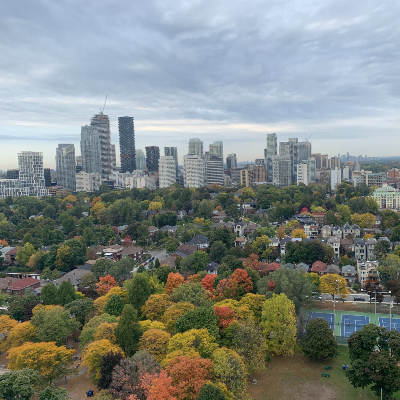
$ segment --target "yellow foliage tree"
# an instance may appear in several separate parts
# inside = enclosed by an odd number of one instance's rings
[[[8,352],[7,358],[9,359],[8,368],[12,370],[20,370],[25,368],[29,368],[36,371],[49,382],[57,380],[74,372],[72,368],[74,349],[68,349],[64,346],[56,346],[55,342],[42,342],[38,343],[26,342],[21,346],[13,348]]]
[[[175,324],[178,318],[183,315],[188,311],[195,309],[194,305],[188,302],[180,302],[171,305],[165,312],[161,319],[165,326],[167,331],[171,333],[175,330]]]
[[[64,203],[74,203],[78,200],[77,199],[76,197],[72,195],[69,195],[65,197],[62,201]]]
[[[85,349],[83,356],[82,364],[88,367],[88,375],[92,375],[95,382],[100,378],[101,361],[103,356],[110,352],[124,354],[120,347],[111,343],[108,339],[102,339],[89,343]]]
[[[298,228],[300,229],[294,229],[292,232],[292,238],[302,238],[303,240],[307,237],[305,232],[303,231],[305,230]]]
[[[356,213],[351,215],[351,222],[354,224],[359,225],[361,229],[366,228],[372,228],[372,225],[375,224],[376,218],[373,214],[368,213],[362,214],[358,214]]]
[[[0,318],[0,328],[1,340],[0,342],[2,346],[5,341],[6,341],[11,331],[18,323],[16,320],[12,319],[7,315],[1,315]]]
[[[239,319],[237,320],[243,321],[250,320],[255,321],[255,316],[251,309],[249,305],[244,302],[243,303],[233,299],[225,299],[225,300],[218,302],[214,304],[214,308],[218,306],[219,307],[223,307],[225,306],[235,311],[235,316]],[[263,295],[264,299],[265,301],[265,295],[264,297]]]
[[[219,347],[216,342],[215,337],[211,335],[207,329],[192,329],[183,333],[179,333],[173,336],[169,342],[168,349],[168,353],[171,353],[180,349],[186,356],[186,352],[190,353],[194,350],[198,352],[202,358],[209,358],[214,351]]]
[[[300,223],[296,220],[292,220],[290,221],[286,224],[286,228],[287,227],[291,229],[299,225]]]
[[[265,296],[257,294],[249,293],[248,293],[244,296],[243,296],[239,302],[240,306],[246,306],[251,310],[255,317],[258,322],[260,321],[262,312],[263,306],[266,300]]]
[[[64,259],[68,256],[70,251],[70,247],[67,245],[62,244],[59,248],[58,248],[55,261],[55,264],[59,270],[63,270],[64,266],[65,266]]]
[[[201,226],[204,224],[204,218],[196,217],[195,219],[194,217],[193,223],[194,223]]]
[[[263,235],[256,238],[251,245],[252,249],[253,250],[255,254],[257,254],[261,256],[261,258],[266,258],[272,254],[272,249],[270,246],[272,242],[270,238],[266,235]]]
[[[35,328],[29,321],[27,322],[19,323],[11,329],[11,331],[6,341],[1,343],[0,351],[5,351],[11,348],[16,347],[22,346],[26,342],[30,342],[33,340],[35,333]]]
[[[167,367],[169,363],[170,363],[177,357],[179,357],[184,356],[192,359],[194,358],[201,357],[199,353],[193,348],[194,349],[190,348],[189,349],[185,349],[185,351],[181,350],[176,350],[172,352],[167,354],[163,360],[161,361],[161,365],[163,368]]]
[[[286,235],[285,229],[281,226],[279,226],[276,231],[276,234],[279,239],[280,240],[287,236]]]
[[[49,311],[50,310],[56,307],[59,307],[63,309],[64,311],[64,307],[63,307],[59,305],[49,305],[37,304],[32,310],[33,315],[34,315],[41,310]]]
[[[172,304],[172,302],[167,294],[152,294],[146,301],[141,310],[143,315],[147,318],[151,320],[160,320],[163,315],[168,307]]]
[[[141,325],[142,331],[143,333],[149,330],[150,329],[157,329],[165,331],[166,329],[165,325],[161,322],[157,321],[145,320],[143,321],[139,321],[140,327]]]
[[[373,234],[365,234],[363,237],[364,240],[369,239],[371,239],[375,237]]]
[[[162,204],[161,202],[153,201],[149,204],[148,210],[155,211],[161,211],[162,209]]]
[[[345,278],[340,276],[336,274],[326,274],[320,278],[320,282],[319,287],[320,292],[323,293],[331,294],[334,299],[334,295],[339,295],[345,297],[350,293],[347,287],[347,282]]]
[[[106,209],[105,208],[104,204],[100,201],[98,202],[96,202],[94,206],[93,205],[90,211],[90,215],[95,216],[97,217],[100,211],[104,209]]]
[[[139,346],[140,350],[145,350],[152,354],[160,363],[165,356],[167,352],[168,344],[170,340],[171,336],[170,334],[162,330],[158,329],[149,329],[141,337],[139,342]]]
[[[104,311],[105,306],[110,298],[114,295],[119,295],[125,304],[129,303],[128,296],[128,291],[118,286],[117,286],[110,289],[107,294],[96,299],[93,303],[93,305],[98,315],[102,314]]]
[[[97,327],[95,332],[93,336],[94,340],[97,341],[104,339],[105,339],[109,340],[112,344],[116,344],[115,329],[117,325],[116,323],[111,323],[103,322]]]

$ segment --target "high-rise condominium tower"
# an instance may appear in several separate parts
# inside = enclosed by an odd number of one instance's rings
[[[183,169],[184,181],[184,186],[189,188],[193,187],[194,188],[198,188],[204,186],[204,162],[201,156],[195,155],[184,155],[184,165]]]
[[[203,142],[198,138],[193,138],[189,140],[188,154],[193,155],[198,155],[199,157],[203,157]]]
[[[237,168],[237,159],[236,154],[228,154],[226,161],[227,169],[233,169]]]
[[[122,173],[135,171],[136,169],[135,135],[134,130],[134,118],[126,116],[118,118],[119,134],[120,154],[121,166],[121,171]]]
[[[102,167],[102,153],[101,134],[97,126],[86,126],[81,126],[81,142],[82,170],[88,173],[98,173],[101,175],[103,170]]]
[[[145,147],[146,153],[146,165],[150,173],[158,172],[159,166],[159,162],[160,154],[159,147],[155,146],[147,146],[149,147]]]
[[[219,185],[223,186],[224,182],[223,156],[223,142],[217,141],[209,145],[209,152],[206,152],[204,158],[206,171],[205,184],[207,185],[211,185],[215,183]]]
[[[298,143],[298,157],[299,163],[300,163],[305,160],[308,160],[311,156],[311,142],[305,141]]]
[[[143,150],[139,149],[137,149],[135,153],[136,163],[136,169],[139,170],[145,170],[146,166],[146,161],[145,156]]]
[[[68,188],[74,191],[76,190],[76,180],[75,175],[76,171],[75,148],[73,144],[59,144],[56,150],[56,158],[57,184],[63,186],[63,188]]]
[[[110,124],[109,117],[101,112],[95,115],[91,119],[91,126],[95,127],[98,129],[100,137],[101,153],[101,173],[103,177],[108,178],[108,176],[112,171],[111,139]]]
[[[213,143],[209,145],[209,153],[210,157],[216,157],[224,159],[223,158],[223,142],[221,141],[214,141]]]
[[[267,170],[268,174],[268,178],[271,183],[273,180],[273,163],[272,158],[277,155],[277,137],[276,133],[270,133],[272,134],[267,134],[267,146],[266,153],[265,166]]]
[[[176,183],[176,167],[175,160],[173,156],[161,156],[159,160],[159,188],[165,188],[169,187],[175,183]]]
[[[291,161],[291,181],[292,183],[296,181],[297,177],[297,165],[299,164],[298,149],[298,139],[296,138],[289,138],[289,142],[280,142],[279,145],[279,154],[282,156],[289,157]]]
[[[178,158],[177,147],[164,147],[164,155],[167,156],[171,156],[174,158],[176,167],[176,176],[178,173]]]
[[[276,186],[283,187],[290,186],[292,182],[292,178],[291,157],[282,155],[277,156],[273,156],[272,160],[273,166],[273,184]]]
[[[19,182],[21,186],[29,188],[29,194],[37,196],[43,196],[48,194],[48,190],[46,189],[45,184],[43,162],[43,153],[39,152],[24,151],[18,154],[18,161],[20,173],[19,174]]]

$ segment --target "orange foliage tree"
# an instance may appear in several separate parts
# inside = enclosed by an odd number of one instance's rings
[[[168,376],[165,370],[161,370],[159,377],[152,380],[152,382],[148,392],[147,400],[177,400],[177,397],[174,396],[175,392],[175,388],[172,385],[173,378]],[[145,376],[143,380],[145,380]]]
[[[257,271],[260,270],[261,264],[261,262],[257,260],[259,260],[259,255],[252,253],[254,254],[250,254],[243,262],[243,266],[246,268],[250,268]]]
[[[118,284],[114,278],[110,275],[106,275],[105,277],[100,277],[98,283],[96,283],[97,291],[100,296],[104,296],[105,295],[109,292],[111,288],[118,286]]]
[[[222,331],[228,327],[231,322],[238,320],[235,316],[235,311],[230,308],[226,306],[215,306],[214,311],[217,316],[219,320],[218,326]]]
[[[167,282],[165,287],[165,291],[167,294],[171,294],[175,288],[176,288],[182,284],[183,282],[184,284],[184,278],[181,274],[172,272],[168,275]]]
[[[251,278],[248,275],[247,271],[237,268],[233,273],[228,279],[223,279],[218,285],[216,291],[216,296],[219,298],[231,299],[230,298],[238,300],[247,293],[251,292],[253,290],[253,286]]]
[[[217,278],[217,275],[215,274],[208,274],[202,279],[201,283],[202,285],[207,291],[212,292],[215,279]]]
[[[196,399],[202,385],[208,382],[212,379],[213,363],[211,360],[198,357],[192,358],[182,356],[178,356],[170,362],[166,369],[167,373],[172,379],[172,385],[175,389],[176,400]]]

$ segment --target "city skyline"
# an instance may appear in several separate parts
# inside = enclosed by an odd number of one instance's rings
[[[155,143],[161,148],[168,146],[177,146],[181,165],[189,137],[200,137],[207,144],[217,139],[223,141],[225,154],[238,153],[238,161],[263,157],[261,151],[255,151],[268,133],[277,132],[279,142],[288,137],[298,137],[300,142],[311,135],[314,151],[324,153],[328,147],[332,155],[343,151],[378,156],[396,156],[387,147],[388,141],[394,149],[400,145],[400,128],[397,60],[393,52],[400,40],[397,17],[400,6],[395,0],[354,2],[305,0],[301,3],[291,0],[284,4],[275,0],[255,2],[249,5],[244,0],[180,4],[172,0],[169,6],[151,1],[139,9],[133,3],[122,0],[117,4],[107,1],[72,4],[61,0],[51,7],[45,0],[32,1],[4,2],[0,32],[7,39],[2,46],[0,114],[0,138],[3,148],[0,169],[16,168],[13,155],[26,148],[44,152],[44,164],[54,168],[54,149],[58,143],[70,143],[79,148],[80,127],[86,125],[88,116],[94,115],[103,107],[105,96],[109,94],[105,110],[111,121],[112,143],[118,143],[118,117],[128,115],[135,117],[136,147],[142,149]],[[375,140],[384,135],[386,140]]]

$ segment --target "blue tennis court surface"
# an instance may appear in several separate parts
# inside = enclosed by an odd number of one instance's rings
[[[330,313],[324,313],[314,312],[310,312],[309,314],[309,318],[313,320],[319,318],[326,320],[329,324],[329,326],[332,330],[334,327],[334,314]]]
[[[342,314],[341,329],[341,336],[344,337],[348,337],[353,333],[361,329],[364,325],[369,324],[369,317],[367,316],[351,315]]]
[[[388,330],[390,330],[390,318],[379,317],[379,324],[381,327],[385,327]],[[400,319],[396,318],[392,318],[391,321],[391,329],[394,330],[400,331]]]

